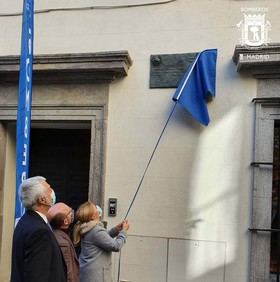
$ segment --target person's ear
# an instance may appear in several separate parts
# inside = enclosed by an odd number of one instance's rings
[[[63,221],[63,225],[67,225],[66,226],[70,224],[69,219],[68,221],[68,217],[65,217]]]
[[[40,196],[39,198],[38,196],[37,202],[40,204],[45,204],[46,202],[46,197],[44,196]]]

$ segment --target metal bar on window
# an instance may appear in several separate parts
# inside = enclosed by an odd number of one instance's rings
[[[272,166],[274,168],[280,168],[280,164],[276,164],[271,162],[252,162],[251,161],[250,166],[254,167],[267,166]]]
[[[273,103],[280,104],[280,98],[278,97],[264,97],[260,98],[256,98],[252,99],[252,103]]]
[[[254,167],[258,167],[262,165],[273,166],[275,165],[271,162],[251,162],[251,164],[250,165]]]
[[[247,229],[251,232],[280,232],[280,229],[273,229],[259,228],[249,228]]]

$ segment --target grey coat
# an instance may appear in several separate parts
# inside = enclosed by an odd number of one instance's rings
[[[111,252],[119,252],[125,242],[127,234],[123,231],[119,232],[116,228],[112,228],[109,232],[106,229],[99,225],[96,225],[88,231],[85,229],[86,233],[83,232],[81,239],[81,252],[79,257],[80,269],[80,282],[112,282],[112,277],[111,273],[112,271]]]

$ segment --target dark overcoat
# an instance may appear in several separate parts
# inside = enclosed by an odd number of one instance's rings
[[[14,231],[13,238],[12,261],[11,282],[66,282],[65,266],[59,246],[53,233],[40,215],[34,211],[27,210],[18,223]]]

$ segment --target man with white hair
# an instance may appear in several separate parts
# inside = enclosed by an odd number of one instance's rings
[[[53,233],[50,227],[46,216],[49,209],[55,202],[55,195],[53,190],[47,182],[45,178],[40,176],[25,179],[20,186],[19,191],[19,197],[22,204],[26,211],[17,224],[13,236],[12,263],[11,282],[66,282],[65,265],[62,257],[61,252]]]

